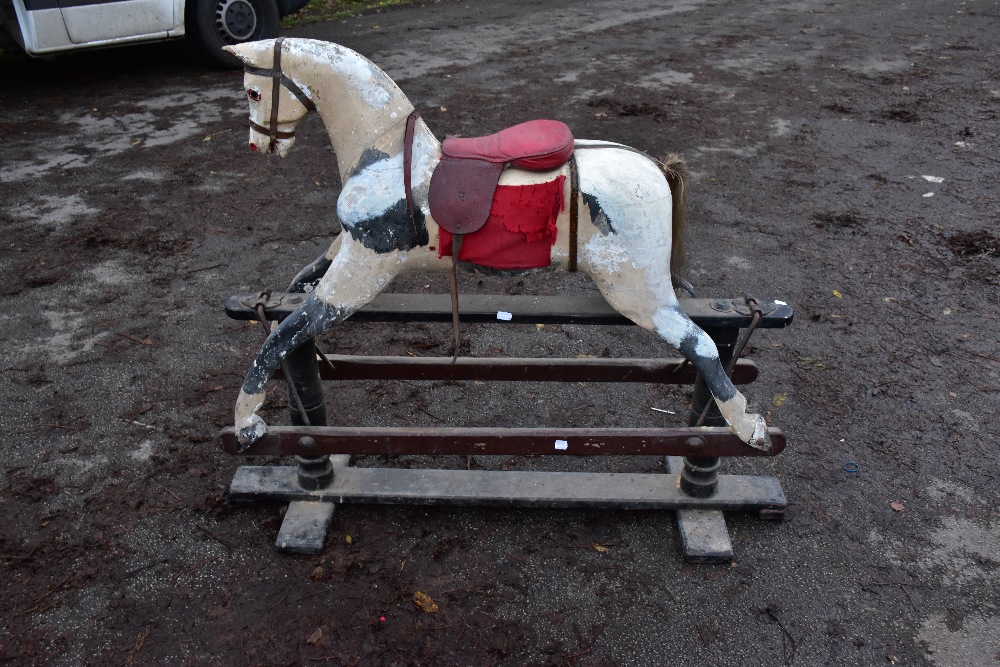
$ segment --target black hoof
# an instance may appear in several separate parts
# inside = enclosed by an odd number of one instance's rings
[[[241,429],[237,432],[238,452],[246,452],[250,447],[267,433],[267,426],[263,419],[256,415],[253,415],[251,424]]]

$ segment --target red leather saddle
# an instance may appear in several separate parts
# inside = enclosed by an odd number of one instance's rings
[[[429,190],[429,204],[432,216],[439,226],[454,234],[465,234],[477,231],[486,223],[501,173],[508,166],[535,171],[548,171],[565,164],[571,157],[574,146],[572,132],[563,122],[549,120],[535,120],[513,126],[488,136],[471,138],[447,137],[442,146],[442,158],[432,177]]]

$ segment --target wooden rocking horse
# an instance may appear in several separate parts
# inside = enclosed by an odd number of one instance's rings
[[[588,272],[609,304],[624,316],[676,347],[700,372],[733,433],[752,447],[767,451],[772,447],[763,416],[746,412],[746,400],[726,375],[713,340],[681,310],[673,290],[670,266],[675,230],[683,212],[683,179],[633,148],[607,142],[574,140],[567,126],[554,121],[532,121],[484,138],[436,140],[404,94],[384,72],[358,53],[338,45],[312,39],[278,39],[225,47],[246,63],[245,86],[250,102],[250,147],[284,157],[294,144],[296,124],[312,109],[321,115],[338,158],[343,186],[336,208],[345,232],[337,237],[326,254],[299,274],[299,283],[316,283],[301,305],[272,331],[247,375],[236,404],[235,429],[244,450],[267,432],[266,424],[256,413],[264,401],[266,384],[287,354],[369,303],[401,272],[451,268],[455,251],[460,262],[500,269],[522,269],[546,266]]]

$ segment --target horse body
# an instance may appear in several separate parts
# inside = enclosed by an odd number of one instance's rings
[[[439,230],[428,205],[428,191],[434,170],[441,158],[441,145],[422,120],[415,121],[411,169],[413,213],[408,210],[404,188],[404,130],[413,106],[390,78],[364,57],[337,44],[290,38],[283,43],[270,40],[226,47],[247,64],[245,83],[250,103],[250,147],[285,156],[294,142],[294,126],[314,106],[323,119],[339,163],[343,188],[336,207],[345,232],[336,238],[324,260],[303,272],[322,276],[302,305],[274,329],[247,375],[237,401],[235,420],[241,443],[247,446],[266,432],[266,425],[256,413],[263,402],[266,383],[283,359],[292,350],[368,304],[402,271],[448,269],[452,259],[439,257],[436,247]],[[746,401],[724,374],[714,342],[681,311],[674,294],[670,272],[672,191],[658,163],[632,149],[607,142],[577,140],[574,147],[579,176],[579,268],[590,275],[607,301],[620,313],[673,345],[700,370],[732,430],[744,441],[766,450],[770,446],[763,417],[745,412]],[[570,201],[569,167],[565,166],[542,173],[510,168],[503,172],[499,185],[525,185],[565,178],[565,201]],[[558,232],[552,254],[555,267],[565,266],[569,253],[569,208],[558,217]]]

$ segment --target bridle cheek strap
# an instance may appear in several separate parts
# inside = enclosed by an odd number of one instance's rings
[[[285,37],[278,37],[274,43],[274,50],[273,61],[271,105],[268,152],[274,152],[279,133],[277,124],[278,116],[281,81],[281,48]]]

